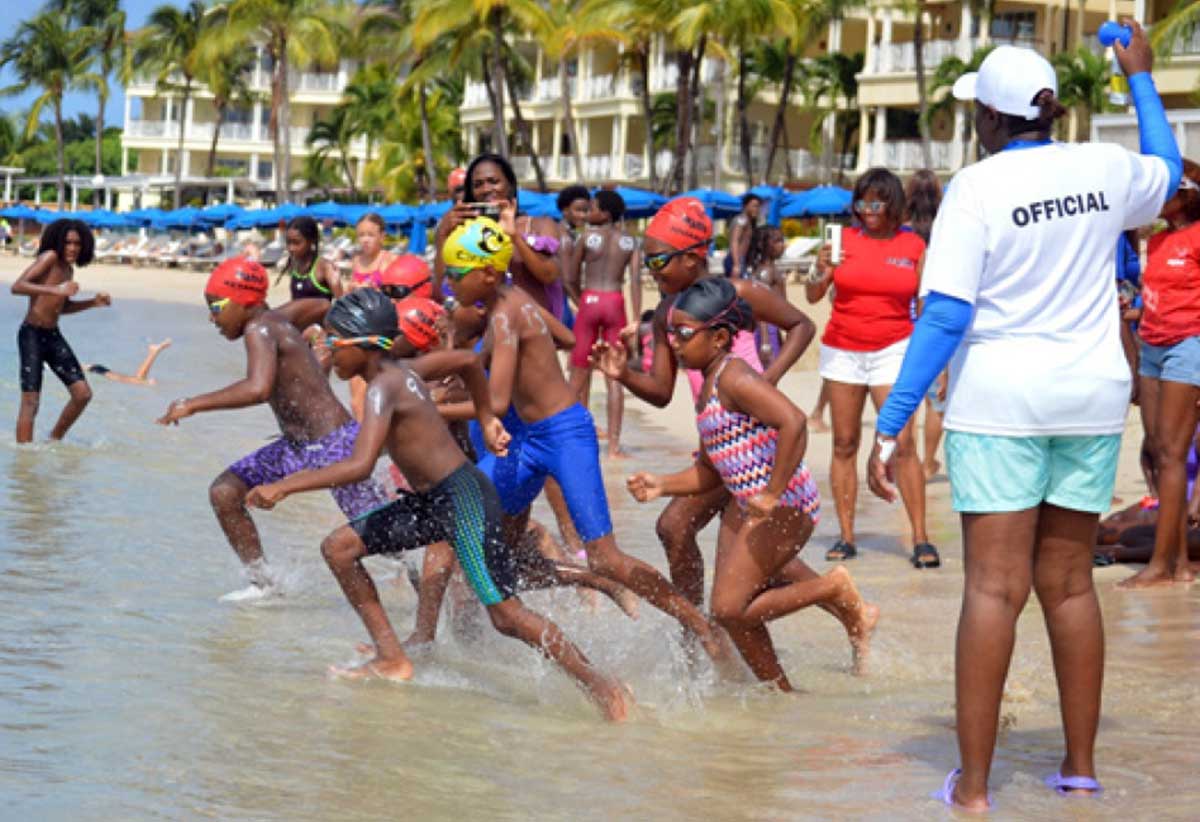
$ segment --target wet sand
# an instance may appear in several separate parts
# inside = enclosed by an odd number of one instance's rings
[[[244,374],[241,346],[219,339],[199,303],[202,273],[94,268],[79,273],[84,289],[107,288],[116,298],[113,308],[64,318],[63,330],[82,358],[132,371],[150,340],[173,337],[148,389],[93,380],[96,398],[67,443],[19,448],[0,437],[0,536],[0,789],[13,819],[192,819],[459,819],[480,814],[501,819],[928,819],[948,816],[929,796],[956,761],[953,727],[953,637],[961,589],[961,544],[944,477],[930,484],[931,535],[943,552],[943,569],[918,573],[908,565],[903,509],[860,495],[860,558],[849,564],[864,594],[884,609],[867,678],[852,678],[844,633],[830,617],[814,610],[774,623],[773,633],[798,694],[785,697],[750,686],[716,683],[705,663],[690,671],[669,620],[647,608],[635,623],[605,602],[589,614],[573,592],[534,593],[526,600],[558,621],[596,662],[629,682],[640,704],[629,723],[610,727],[571,683],[529,650],[483,629],[478,639],[457,639],[446,626],[410,685],[341,682],[326,677],[326,666],[351,661],[363,632],[319,557],[318,542],[339,521],[331,499],[320,493],[289,500],[274,514],[257,515],[270,559],[285,572],[287,597],[248,608],[218,604],[216,598],[239,584],[236,564],[207,506],[207,484],[224,466],[274,433],[265,408],[198,416],[169,431],[151,424],[174,397],[218,387]],[[1113,588],[1131,568],[1097,570],[1108,640],[1105,712],[1098,747],[1099,774],[1108,791],[1099,800],[1061,800],[1040,785],[1061,757],[1054,678],[1036,601],[1023,616],[1003,711],[1005,728],[992,782],[999,819],[1192,819],[1200,796],[1196,671],[1200,670],[1200,587],[1130,593]],[[606,463],[606,485],[621,546],[665,569],[652,527],[661,504],[637,506],[624,491],[625,474],[683,466],[695,441],[693,417],[683,386],[666,412],[629,401],[629,460]],[[16,410],[15,332],[25,301],[10,298],[0,311],[1,384],[8,389],[0,427],[10,432]],[[1139,498],[1137,418],[1130,416],[1117,495]],[[403,585],[384,584],[385,601],[400,631],[411,625],[416,601]],[[829,502],[805,558],[818,569],[837,532]],[[807,409],[819,383],[813,371],[797,370],[783,388]],[[813,434],[807,457],[826,492],[830,435]],[[66,394],[49,374],[38,433],[43,435]],[[2,257],[0,278],[9,282],[24,262]],[[710,578],[714,532],[702,537]]]

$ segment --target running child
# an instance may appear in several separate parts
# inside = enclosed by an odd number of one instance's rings
[[[599,672],[552,622],[527,609],[515,595],[515,577],[509,546],[504,541],[501,508],[494,488],[455,443],[425,387],[425,381],[456,373],[462,377],[475,401],[477,416],[489,447],[503,454],[509,437],[490,407],[487,382],[474,352],[441,350],[409,362],[397,362],[386,354],[399,333],[394,303],[377,291],[363,289],[335,302],[326,318],[326,344],[333,349],[334,369],[342,379],[357,375],[369,381],[366,415],[354,451],[336,464],[301,472],[249,491],[247,503],[269,509],[291,494],[367,481],[383,449],[411,484],[412,492],[337,529],[322,542],[322,553],[351,605],[361,617],[375,647],[375,657],[364,665],[337,673],[353,678],[379,677],[404,680],[412,677],[412,666],[382,606],[375,586],[361,559],[372,554],[401,552],[439,541],[451,542],[472,586],[498,631],[526,642],[560,665],[581,684],[609,719],[622,721],[628,712],[628,697],[621,683]]]
[[[243,502],[249,488],[279,480],[301,469],[323,467],[347,457],[353,448],[359,427],[335,396],[310,346],[286,316],[267,307],[268,274],[259,264],[235,257],[218,266],[211,274],[204,292],[211,320],[221,335],[231,341],[244,339],[247,357],[247,377],[217,391],[174,401],[158,422],[163,425],[174,424],[196,413],[270,403],[283,436],[231,465],[214,480],[209,489],[210,503],[231,546],[243,564],[249,586],[221,597],[224,602],[258,599],[275,592],[277,585],[264,557],[259,534]],[[333,489],[332,494],[342,512],[351,519],[386,503],[384,488],[368,479],[358,482]]]
[[[667,328],[674,354],[685,365],[704,373],[704,384],[697,406],[701,453],[692,467],[669,476],[639,472],[628,478],[629,491],[642,503],[663,495],[682,496],[723,487],[737,500],[725,525],[736,534],[729,548],[718,553],[711,610],[757,678],[788,692],[792,688],[779,662],[766,623],[811,605],[824,605],[840,614],[854,649],[856,671],[861,669],[879,608],[864,603],[843,565],[820,577],[797,558],[819,518],[818,489],[802,458],[807,444],[805,415],[781,392],[731,351],[733,336],[754,324],[753,312],[728,279],[710,278],[696,283],[681,294],[669,311]],[[806,568],[806,578],[777,586],[774,580],[789,562]]]
[[[61,440],[90,402],[92,394],[76,356],[57,327],[60,315],[111,305],[111,297],[102,291],[89,300],[71,300],[80,288],[74,280],[75,266],[86,266],[93,260],[94,238],[89,228],[77,219],[59,219],[49,224],[42,233],[36,259],[10,287],[13,295],[30,297],[28,309],[18,332],[21,396],[15,439],[18,444],[28,443],[33,439],[34,422],[39,406],[44,366],[48,365],[67,388],[70,396],[50,434],[50,440]]]
[[[712,236],[712,223],[698,199],[681,196],[667,203],[652,219],[644,237],[644,263],[665,295],[654,313],[653,361],[647,374],[630,369],[623,346],[613,346],[601,340],[593,350],[594,364],[608,376],[617,380],[638,397],[658,407],[666,407],[674,392],[678,363],[667,334],[667,315],[677,296],[707,274],[707,249]],[[732,498],[722,486],[701,494],[674,498],[659,516],[656,529],[667,555],[672,581],[694,605],[701,606],[704,598],[704,566],[696,536],[716,515],[726,509]],[[746,279],[731,280],[740,298],[747,300],[756,318],[777,325],[785,332],[779,356],[764,371],[756,354],[753,336],[748,332],[738,332],[732,340],[732,352],[763,373],[766,380],[774,385],[799,357],[815,336],[815,326],[807,316],[762,284]],[[698,399],[704,377],[697,371],[687,372],[694,399]],[[717,545],[730,538],[724,528]]]
[[[571,254],[567,269],[571,283],[568,290],[580,295],[574,329],[576,341],[570,360],[571,369],[570,386],[584,408],[588,407],[590,396],[591,350],[598,337],[616,345],[627,321],[623,289],[627,272],[636,269],[636,242],[620,226],[625,210],[624,200],[617,192],[602,190],[595,194],[588,216],[589,227],[580,234]],[[627,456],[619,447],[624,401],[622,386],[612,379],[606,379],[607,398],[608,454],[611,458]],[[631,276],[630,298],[635,317],[641,314],[641,293],[635,278]]]
[[[290,277],[290,301],[276,309],[286,316],[301,330],[320,323],[332,300],[342,295],[343,289],[340,276],[331,263],[319,256],[320,230],[315,220],[306,216],[299,216],[290,221],[285,234],[288,258],[284,273]]]
[[[159,343],[149,344],[146,356],[135,373],[131,375],[116,372],[101,364],[84,364],[84,370],[115,382],[137,385],[153,386],[157,381],[149,376],[150,370],[161,352],[171,345],[171,340],[168,338]]]
[[[506,458],[495,460],[492,478],[515,533],[524,532],[520,518],[551,476],[560,484],[577,531],[585,543],[591,569],[617,581],[679,621],[701,640],[713,659],[724,659],[714,631],[699,610],[649,565],[620,552],[614,536],[599,463],[598,442],[592,417],[578,402],[562,374],[549,330],[536,305],[522,290],[501,284],[513,251],[513,242],[497,223],[488,218],[475,218],[460,225],[448,236],[442,250],[447,274],[461,304],[478,306],[487,322],[483,354],[490,359],[490,394],[493,412],[504,414],[512,404],[526,427]],[[442,410],[451,418],[463,418],[475,414],[470,405],[447,406]]]

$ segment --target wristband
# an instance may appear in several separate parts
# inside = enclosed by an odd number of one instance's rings
[[[897,445],[897,440],[886,438],[882,435],[876,435],[876,442],[880,448],[880,460],[885,464],[889,462],[895,452]]]

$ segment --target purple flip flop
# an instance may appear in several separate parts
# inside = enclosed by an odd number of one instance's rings
[[[940,800],[949,807],[957,809],[966,812],[970,812],[954,801],[954,789],[962,772],[960,768],[955,768],[949,772],[940,791],[937,791],[932,794],[932,798]],[[989,808],[994,804],[991,794],[987,796]]]
[[[1084,796],[1096,796],[1103,792],[1103,787],[1095,778],[1082,776],[1063,776],[1060,771],[1044,778],[1044,783],[1060,795],[1065,796],[1077,795],[1076,792],[1083,791],[1090,791],[1090,794],[1077,794]]]

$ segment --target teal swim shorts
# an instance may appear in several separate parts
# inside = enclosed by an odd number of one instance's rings
[[[1121,435],[1053,436],[1000,436],[948,431],[945,446],[954,509],[961,513],[991,513],[1019,511],[1033,508],[1045,502],[1065,509],[1102,514],[1110,507],[1120,449]]]

